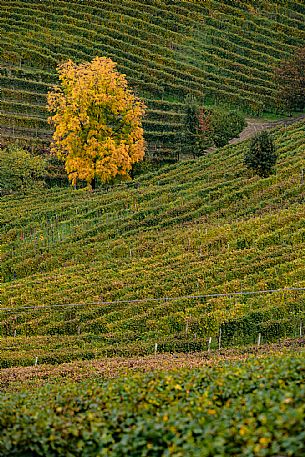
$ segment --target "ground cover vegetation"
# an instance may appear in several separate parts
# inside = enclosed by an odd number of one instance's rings
[[[251,358],[246,361],[230,361],[212,367],[164,372],[153,372],[145,374],[126,374],[114,379],[104,380],[100,378],[76,383],[71,380],[62,385],[47,385],[38,389],[32,387],[18,392],[0,392],[1,425],[0,450],[2,456],[34,456],[131,456],[176,456],[225,457],[230,455],[263,457],[276,455],[302,457],[305,451],[304,397],[305,393],[304,376],[305,366],[304,349],[297,353],[283,354],[280,362],[272,354],[263,358]]]
[[[158,344],[157,352],[207,350],[207,339],[212,337],[211,349],[217,347],[220,332],[223,346],[253,344],[261,333],[262,341],[273,341],[286,336],[298,336],[304,325],[304,290],[262,295],[166,299],[190,295],[299,287],[304,289],[304,121],[287,127],[280,127],[272,133],[278,156],[275,174],[263,179],[249,173],[242,163],[250,142],[224,147],[210,155],[163,168],[124,184],[89,195],[83,190],[55,189],[24,195],[9,195],[1,198],[2,243],[4,247],[2,264],[3,286],[3,303],[1,313],[1,367],[32,365],[38,356],[39,363],[60,363],[78,359],[91,359],[99,356],[152,354]],[[87,306],[56,307],[52,305],[82,303]]]
[[[34,156],[17,145],[11,145],[3,149],[0,149],[0,193],[23,191],[33,189],[37,190],[39,187],[43,186],[44,180],[46,173],[47,162],[42,156]]]
[[[282,339],[275,343],[267,343],[259,345],[249,345],[241,347],[213,349],[209,351],[192,352],[158,353],[151,355],[127,357],[104,357],[91,360],[78,360],[55,365],[49,364],[41,364],[23,367],[2,368],[0,372],[0,390],[7,392],[16,392],[31,388],[38,388],[47,384],[63,384],[67,382],[78,382],[98,378],[107,379],[122,376],[127,376],[136,373],[144,373],[152,371],[177,371],[183,368],[204,368],[220,366],[227,362],[244,361],[250,359],[259,359],[269,357],[279,360],[283,357],[293,354],[299,351],[304,352],[305,337]]]
[[[221,102],[236,106],[255,115],[265,110],[289,109],[278,96],[278,82],[273,78],[275,68],[280,67],[282,62],[287,62],[304,43],[304,6],[300,1],[278,2],[231,2],[211,0],[204,2],[179,1],[149,2],[129,0],[119,1],[96,0],[91,2],[54,0],[43,1],[32,0],[26,1],[0,1],[0,24],[1,36],[0,59],[1,108],[0,121],[2,142],[15,139],[41,148],[49,144],[51,132],[47,122],[46,95],[50,85],[57,82],[56,66],[70,59],[78,63],[89,61],[98,55],[109,57],[118,63],[118,70],[126,75],[129,82],[148,107],[148,113],[143,125],[150,155],[163,159],[176,158],[181,151],[179,145],[184,116],[184,97],[189,94],[204,100],[204,106]]]

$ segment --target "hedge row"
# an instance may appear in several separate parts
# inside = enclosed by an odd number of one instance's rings
[[[87,456],[105,455],[110,456],[148,456],[167,455],[168,451],[175,456],[184,455],[206,457],[216,455],[220,457],[254,455],[258,457],[281,455],[302,457],[305,451],[304,438],[305,418],[304,395],[304,350],[299,354],[284,354],[281,359],[272,356],[228,363],[224,365],[201,369],[133,374],[129,372],[116,379],[105,380],[97,379],[79,383],[70,381],[40,388],[32,387],[17,393],[2,393],[0,400],[1,413],[0,422],[2,433],[0,439],[0,452],[4,457],[9,455],[66,456],[72,455]]]

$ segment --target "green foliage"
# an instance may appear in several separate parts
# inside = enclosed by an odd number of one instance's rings
[[[277,101],[277,105],[284,110],[291,112],[297,110],[303,111],[305,108],[305,46],[297,48],[292,56],[281,62],[279,66],[275,68],[275,74],[274,78],[278,88]]]
[[[185,100],[185,112],[184,127],[181,133],[181,140],[183,153],[195,156],[198,156],[204,154],[205,150],[213,144],[210,133],[210,115],[209,111],[204,109],[196,98],[192,96],[188,96]]]
[[[43,179],[45,176],[45,160],[39,156],[34,156],[18,146],[10,146],[0,151],[0,189],[6,192],[13,191],[26,190],[43,185]]]
[[[268,177],[273,172],[278,156],[273,138],[271,134],[267,131],[263,131],[252,138],[250,144],[249,148],[246,153],[244,159],[244,164],[250,169],[251,169],[261,177]]]
[[[185,112],[184,127],[181,134],[182,151],[187,154],[197,156],[204,154],[208,148],[212,146],[221,147],[229,143],[230,140],[238,136],[245,126],[245,120],[243,115],[237,111],[232,111],[222,107],[204,108],[195,97],[189,96],[185,100]]]
[[[244,116],[236,110],[232,111],[219,108],[215,108],[212,110],[211,121],[211,136],[212,140],[216,147],[220,147],[224,146],[229,143],[230,140],[238,136],[245,126],[245,120]]]
[[[99,379],[78,383],[69,381],[34,389],[23,390],[19,393],[1,393],[0,398],[0,452],[3,457],[32,455],[39,456],[155,456],[229,457],[291,455],[295,457],[303,457],[305,452],[304,355],[303,349],[300,354],[284,354],[280,357],[251,358],[244,362],[238,361],[200,369],[133,374],[129,373],[116,379],[104,380]]]

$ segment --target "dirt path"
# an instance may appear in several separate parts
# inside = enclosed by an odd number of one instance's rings
[[[295,118],[288,118],[282,119],[275,121],[266,121],[253,118],[247,118],[246,121],[247,125],[237,138],[232,139],[228,144],[237,144],[248,139],[252,137],[257,133],[262,131],[274,128],[278,126],[287,126],[297,122],[305,118],[305,113]]]
[[[77,361],[56,365],[42,365],[38,366],[5,368],[0,370],[0,391],[13,391],[22,390],[27,387],[38,387],[48,383],[61,383],[65,381],[78,382],[87,379],[101,378],[103,379],[130,374],[134,372],[161,371],[210,367],[229,362],[248,360],[249,357],[264,358],[269,356],[281,358],[284,354],[305,351],[305,338],[296,338],[283,340],[277,343],[264,344],[259,347],[257,345],[240,348],[214,350],[210,352],[192,353],[161,354],[148,356],[103,358],[89,361]]]

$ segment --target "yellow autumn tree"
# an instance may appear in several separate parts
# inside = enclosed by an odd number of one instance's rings
[[[119,73],[116,69],[116,64],[109,58],[97,57],[91,62],[77,65],[71,59],[58,67],[60,85],[54,86],[48,94],[48,108],[52,115],[49,119],[49,123],[54,126],[52,149],[58,156],[65,161],[65,167],[70,181],[75,185],[78,180],[85,180],[90,188],[94,188],[97,177],[103,182],[109,181],[118,175],[128,176],[133,164],[143,159],[145,149],[142,125],[142,120],[145,110],[145,104],[135,96],[129,88],[125,75]]]

